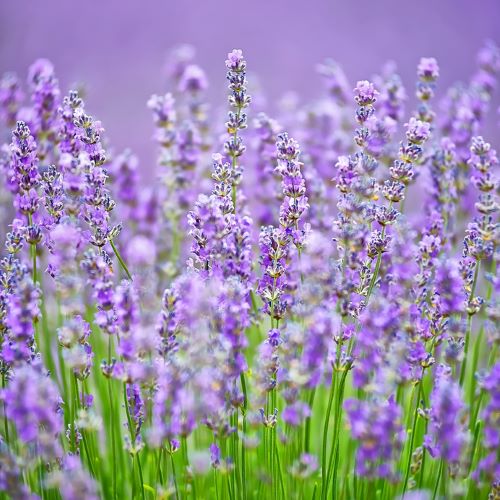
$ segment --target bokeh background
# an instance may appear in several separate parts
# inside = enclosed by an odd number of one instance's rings
[[[87,90],[87,108],[101,119],[115,149],[129,147],[140,156],[142,168],[147,178],[154,170],[155,147],[150,140],[153,129],[150,114],[145,104],[151,93],[166,92],[164,66],[168,49],[179,43],[191,43],[197,48],[197,61],[207,72],[211,84],[209,98],[215,106],[225,102],[225,54],[236,47],[244,49],[250,71],[258,76],[271,104],[288,90],[295,90],[305,99],[311,99],[322,92],[321,82],[315,71],[315,64],[330,56],[343,66],[351,82],[372,76],[388,58],[395,61],[409,91],[413,89],[416,65],[421,56],[435,56],[441,68],[439,87],[443,89],[455,81],[468,79],[475,65],[475,55],[485,38],[500,41],[500,0],[317,0],[249,0],[245,2],[230,0],[84,0],[0,0],[0,71],[13,70],[24,78],[29,64],[39,56],[52,59],[64,90],[75,82],[84,82]],[[494,110],[500,102],[496,95]]]

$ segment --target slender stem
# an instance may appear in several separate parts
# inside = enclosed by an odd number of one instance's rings
[[[143,477],[143,473],[141,463],[140,456],[138,453],[136,456],[137,460],[139,476],[141,485],[141,494],[142,500],[145,500],[144,481]]]
[[[183,435],[181,445],[186,473],[187,476],[187,472],[190,468],[190,464],[189,460],[188,449],[187,438]],[[192,489],[193,497],[196,498],[196,491],[195,487],[194,478],[192,484]]]
[[[134,429],[132,420],[130,414],[130,412],[127,395],[127,385],[124,381],[123,386],[123,392],[124,404],[126,412],[127,422],[129,429],[131,440],[131,445],[134,446],[137,437]],[[138,453],[133,456],[138,459],[137,460],[139,476],[141,484],[141,495],[143,500],[145,500],[144,481],[142,475],[142,468],[139,453]],[[135,475],[133,475],[133,480],[135,484]]]
[[[314,484],[312,499],[313,500],[317,499],[316,498],[317,489],[318,485],[316,481]]]
[[[313,388],[310,395],[308,403],[309,403],[310,410],[311,414],[306,418],[305,427],[305,438],[304,449],[305,453],[308,453],[310,448],[310,444],[311,422],[311,418],[313,411],[314,401],[316,392],[316,388]]]
[[[174,483],[176,500],[179,500],[179,492],[177,478],[175,464],[172,449],[170,444],[169,447],[169,453],[171,461],[172,468],[173,478]]]
[[[478,335],[475,341],[474,346],[472,358],[472,373],[475,374],[477,370],[478,363],[479,357],[479,353],[481,349],[482,340],[484,333],[484,327],[481,327]],[[474,401],[476,393],[476,377],[472,376],[471,379],[471,384],[469,390],[469,407],[471,411],[474,406]],[[475,421],[473,423],[471,420],[471,424],[474,425]],[[472,410],[470,413],[472,417]]]
[[[281,465],[279,452],[278,450],[276,436],[274,441],[275,445],[275,452],[277,459],[277,467],[278,471],[279,481],[282,497],[283,499],[286,498],[285,493],[284,483],[282,469]],[[274,429],[274,432],[276,432],[276,429]]]
[[[333,402],[335,391],[335,366],[332,366],[332,374],[330,387],[329,396],[325,418],[323,428],[322,458],[322,498],[326,498],[327,484],[326,482],[327,478],[327,472],[326,465],[328,436],[328,432],[330,423],[330,418]]]
[[[163,452],[164,451],[163,447],[160,447],[157,460],[156,485],[157,484],[163,485],[163,480],[161,468]]]
[[[36,243],[32,243],[30,244],[30,248],[32,259],[32,274],[33,284],[35,284],[36,286],[37,280],[37,256]],[[32,215],[30,212],[28,215],[28,223],[31,227],[33,224],[33,220]]]
[[[4,424],[5,444],[6,442],[8,448],[10,444],[9,431],[9,429],[8,422],[6,414],[6,403],[4,399],[3,404],[4,411],[3,412]],[[5,368],[3,365],[3,361],[2,363],[2,389],[5,389],[6,385],[5,372]]]
[[[237,490],[241,492],[241,483],[239,466],[238,461],[239,463],[238,450],[238,443],[239,439],[238,434],[238,411],[234,411],[232,417],[234,430],[232,437],[232,451],[234,458],[234,465],[235,465],[233,473],[234,478],[236,481]]]
[[[217,474],[217,470],[214,466],[213,471],[213,479],[215,487],[216,500],[219,500],[218,481]]]
[[[379,273],[381,264],[382,256],[381,251],[377,256],[374,272],[370,281],[370,282],[366,297],[366,303],[368,304],[371,295],[374,287],[378,278]],[[381,238],[384,239],[386,232],[388,226],[384,225],[381,232]],[[391,209],[393,203],[392,200],[389,204],[389,209]]]
[[[113,241],[113,240],[110,239],[109,241],[115,255],[121,266],[125,272],[129,280],[131,281],[133,280],[131,275],[120,253],[116,247]]]
[[[465,337],[464,356],[463,362],[461,366],[460,377],[460,386],[462,387],[465,379],[468,353],[469,346],[472,326],[472,314],[468,314],[467,328]],[[469,307],[474,299],[474,295],[477,283],[480,265],[480,260],[476,258],[476,263],[473,280],[469,297],[468,302]]]
[[[333,472],[333,483],[332,487],[335,488],[337,481],[338,463],[340,443],[339,442],[339,436],[342,418],[342,407],[344,395],[345,384],[348,373],[347,368],[342,374],[340,381],[338,398],[337,399],[336,412],[335,410],[336,420],[335,434],[334,436],[336,447],[336,454]]]
[[[426,455],[426,450],[427,449],[423,448],[422,460],[421,469],[420,475],[418,483],[418,490],[421,490],[422,488],[424,476],[425,463]]]
[[[412,456],[415,437],[416,427],[418,416],[418,410],[421,391],[422,385],[422,378],[418,383],[418,388],[416,401],[414,413],[409,447],[408,454],[407,463],[404,482],[402,494],[402,497],[404,497],[408,483],[411,465]],[[423,373],[422,376],[423,379]]]
[[[437,496],[437,492],[443,475],[444,464],[444,460],[442,458],[440,461],[439,468],[434,488],[433,493],[432,500],[435,500]]]
[[[471,448],[471,451],[469,467],[469,476],[473,469],[474,463],[474,459],[476,455],[476,451],[481,449],[481,446],[477,447],[478,442],[479,440],[480,432],[482,428],[482,422],[480,421],[476,424],[474,432],[473,444]]]
[[[331,446],[327,472],[327,483],[326,487],[328,488],[330,480],[330,477],[333,477],[332,492],[332,496],[335,496],[336,480],[338,463],[337,458],[339,443],[339,438],[340,424],[342,417],[342,406],[345,383],[348,371],[346,369],[342,374],[339,384],[336,396],[336,401],[334,415],[334,428],[332,445]]]
[[[94,478],[96,476],[93,465],[93,459],[92,455],[89,450],[86,435],[86,431],[82,429],[81,433],[82,437],[83,446],[86,453],[91,474]],[[80,400],[78,384],[78,380],[77,375],[73,374],[74,385],[75,385],[76,396],[75,400],[77,409],[80,410],[81,407]]]
[[[113,463],[112,466],[112,478],[113,498],[116,498],[117,494],[117,467],[116,452],[115,429],[114,420],[115,420],[113,399],[111,382],[111,378],[108,377],[108,401],[110,413],[109,417],[110,421],[111,438],[112,458]],[[112,363],[111,362],[112,340],[111,334],[109,335],[108,344],[108,364]]]
[[[246,382],[243,370],[240,375],[240,380],[243,394],[244,398],[243,403],[243,407],[241,408],[242,418],[242,424],[243,438],[246,434],[246,418],[248,403],[248,399]],[[246,450],[244,442],[244,438],[241,441],[241,467],[242,485],[243,497],[245,500],[247,495],[246,474]]]
[[[236,213],[237,191],[235,183],[233,179],[232,188],[232,197],[233,209],[233,213]],[[233,154],[231,158],[232,168],[232,172],[234,176],[236,166],[236,156]],[[237,104],[236,115],[236,123],[238,123],[240,118],[242,108]],[[235,145],[237,141],[238,129],[236,128],[233,133],[233,139]]]

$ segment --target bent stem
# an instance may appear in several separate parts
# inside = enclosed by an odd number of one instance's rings
[[[113,241],[113,240],[110,239],[109,241],[114,253],[122,268],[125,272],[127,276],[130,281],[133,281],[132,277],[120,253],[116,247]]]
[[[409,448],[404,482],[402,494],[402,497],[404,497],[407,488],[409,477],[410,472],[413,449],[415,437],[416,427],[418,416],[418,410],[420,397],[422,388],[423,378],[423,372],[422,376],[418,383],[417,395],[414,413]]]

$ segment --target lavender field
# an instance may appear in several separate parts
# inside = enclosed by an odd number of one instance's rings
[[[207,68],[192,45],[178,45],[170,50],[163,69],[167,81],[139,104],[149,111],[149,140],[139,147],[154,153],[156,168],[149,171],[131,149],[116,149],[85,84],[62,84],[55,64],[42,57],[18,73],[6,72],[0,79],[0,376],[0,499],[114,499],[404,499],[500,499],[500,337],[499,214],[500,208],[498,82],[500,75],[500,47],[487,39],[466,64],[472,70],[466,82],[443,85],[449,79],[432,53],[423,53],[408,80],[391,61],[357,82],[334,59],[319,60],[308,78],[324,85],[320,98],[291,93],[269,100],[243,47],[221,51],[218,63]],[[226,76],[226,100],[215,104],[208,75]]]

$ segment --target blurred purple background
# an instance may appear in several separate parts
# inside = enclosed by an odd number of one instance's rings
[[[476,53],[486,37],[500,42],[500,0],[420,0],[411,2],[402,0],[251,0],[244,2],[229,0],[87,0],[83,2],[64,0],[1,0],[0,5],[0,71],[14,70],[24,78],[29,64],[40,56],[53,60],[63,88],[75,82],[84,82],[87,90],[87,108],[102,121],[116,150],[129,146],[140,155],[143,170],[150,173],[154,170],[155,147],[150,140],[153,128],[150,114],[145,105],[150,94],[165,92],[164,63],[168,49],[179,43],[191,43],[197,48],[197,62],[207,71],[211,85],[209,97],[215,105],[224,103],[225,83],[224,61],[227,51],[236,47],[244,50],[251,73],[256,73],[270,100],[278,98],[287,90],[295,90],[305,98],[312,98],[322,92],[321,83],[313,68],[327,56],[339,62],[344,68],[351,82],[372,76],[388,58],[395,60],[409,92],[413,93],[416,64],[421,56],[436,56],[442,69],[439,87],[443,89],[456,80],[467,80],[473,71]],[[498,93],[494,100],[495,109],[499,104]]]

